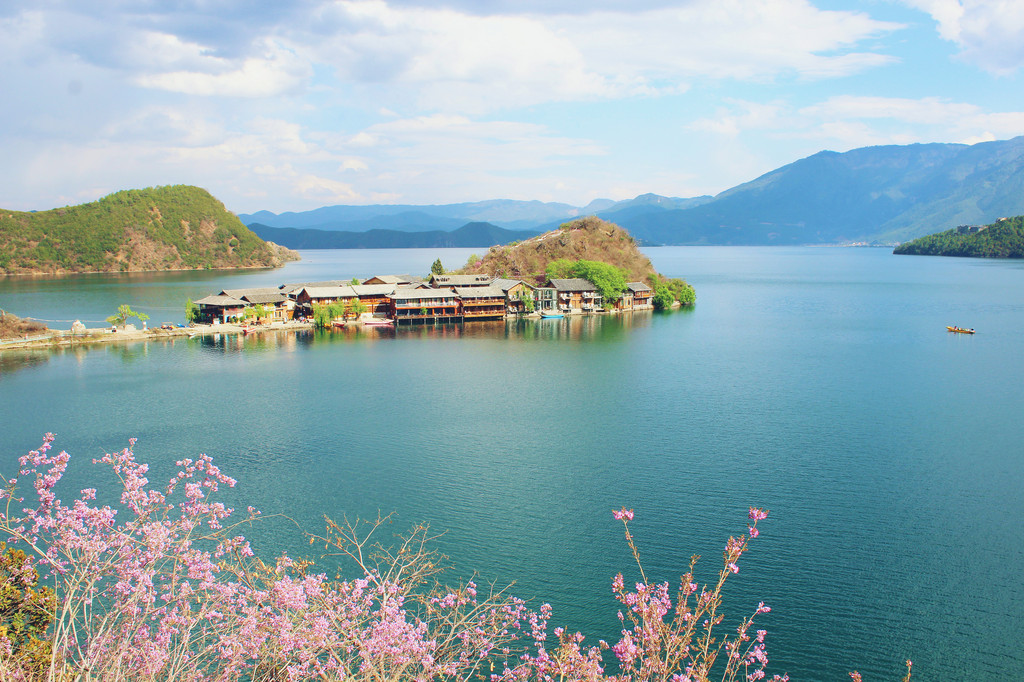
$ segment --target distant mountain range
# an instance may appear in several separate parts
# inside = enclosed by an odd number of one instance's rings
[[[713,197],[675,198],[646,194],[622,203],[600,198],[583,207],[535,201],[500,200],[435,206],[387,205],[326,207],[307,212],[275,214],[266,211],[238,217],[262,237],[292,248],[315,248],[299,245],[286,235],[267,232],[267,228],[299,228],[350,233],[385,231],[398,233],[378,236],[393,246],[414,246],[410,233],[451,232],[470,227],[466,223],[491,223],[489,233],[474,227],[475,239],[505,240],[467,245],[486,246],[524,239],[579,216],[593,215],[621,225],[643,244],[729,244],[742,245],[781,244],[894,243],[962,225],[992,223],[1000,217],[1024,214],[1024,136],[1008,140],[974,144],[925,144],[866,147],[843,153],[824,151],[782,167]],[[318,238],[315,233],[302,236],[311,244]]]
[[[368,248],[486,248],[496,244],[506,244],[538,235],[540,231],[515,231],[502,228],[486,222],[472,222],[450,231],[437,230],[421,231],[402,231],[394,229],[372,229],[364,232],[329,230],[310,228],[287,228],[271,227],[253,222],[248,227],[262,239],[294,249],[345,249]]]

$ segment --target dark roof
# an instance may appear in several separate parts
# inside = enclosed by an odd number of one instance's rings
[[[303,283],[285,284],[279,287],[282,293],[289,294],[296,294],[304,288],[313,287],[348,286],[352,282],[349,280],[333,280],[331,281],[307,282]]]
[[[234,289],[226,290],[222,290],[220,294],[234,297],[240,299],[245,299],[249,296],[274,294],[275,295],[281,295],[281,290],[277,287],[259,287],[255,288]]]
[[[492,286],[484,287],[454,287],[455,293],[462,298],[500,298],[504,299],[506,293],[499,288]]]
[[[281,303],[290,300],[287,295],[280,292],[272,294],[247,294],[242,298],[249,303],[254,304],[272,304]]]
[[[645,284],[641,282],[627,282],[627,288],[631,291],[635,293],[640,292],[649,292],[653,290]]]
[[[493,281],[494,277],[488,274],[450,275],[435,275],[431,275],[430,282],[435,286],[451,287],[458,286],[483,286],[488,284]]]
[[[328,285],[326,286],[304,286],[295,293],[298,297],[304,290],[309,298],[314,299],[322,299],[333,298],[337,299],[344,298],[352,298],[356,296],[352,286],[348,285]]]
[[[380,283],[401,285],[408,284],[416,284],[421,283],[425,280],[422,277],[405,274],[399,274],[397,275],[377,275],[368,279],[376,279],[380,280]],[[364,284],[370,280],[364,280]]]
[[[450,290],[444,289],[403,288],[402,288],[397,288],[394,292],[390,294],[390,298],[397,300],[436,299],[456,299],[456,294]]]
[[[508,290],[519,284],[524,284],[531,289],[536,288],[520,279],[513,279],[497,278],[491,283],[491,287],[495,287],[500,289],[507,294]]]
[[[395,291],[397,285],[393,284],[374,284],[372,285],[352,285],[353,290],[357,296],[379,296],[388,295]]]
[[[550,286],[561,292],[579,292],[596,291],[595,285],[589,281],[581,278],[559,279],[554,278],[549,280]]]
[[[244,306],[245,302],[236,298],[221,294],[216,295],[212,295],[193,301],[198,305],[204,306],[227,307],[235,307]]]

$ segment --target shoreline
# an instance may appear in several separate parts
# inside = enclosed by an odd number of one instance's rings
[[[210,324],[196,324],[190,327],[131,329],[112,331],[110,327],[92,328],[76,333],[71,330],[61,330],[49,329],[44,333],[24,339],[0,339],[0,352],[7,350],[37,350],[77,346],[181,338],[219,334],[251,334],[256,333],[313,330],[313,322],[299,322],[290,320],[283,322],[277,321],[255,327],[248,325],[232,323]],[[611,315],[637,311],[610,310],[599,313],[564,313],[565,317],[597,315]],[[538,311],[530,314],[506,316],[502,319],[542,319]],[[363,322],[353,320],[343,323],[345,327],[362,326]],[[671,309],[682,307],[676,301]]]
[[[170,329],[156,328],[111,331],[109,327],[87,329],[79,334],[68,330],[49,330],[43,334],[24,339],[14,339],[0,340],[0,351],[11,349],[42,349],[86,345],[179,338],[183,337],[187,338],[217,334],[242,334],[246,331],[241,324],[222,324],[216,325],[198,324],[191,327],[175,327]],[[288,321],[262,325],[249,333],[295,331],[312,329],[312,323]]]

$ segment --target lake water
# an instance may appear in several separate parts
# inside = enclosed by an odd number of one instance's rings
[[[660,272],[690,280],[699,294],[696,309],[671,313],[248,338],[223,337],[57,351],[0,351],[3,474],[49,430],[74,458],[65,500],[94,478],[87,461],[138,437],[137,455],[153,464],[151,481],[170,476],[174,460],[206,451],[239,483],[231,499],[287,515],[314,531],[322,518],[398,512],[397,530],[423,520],[447,534],[438,542],[464,575],[476,570],[484,581],[516,582],[514,593],[554,604],[554,622],[611,640],[618,629],[609,581],[618,570],[636,576],[612,508],[636,508],[634,528],[649,577],[676,583],[692,554],[702,554],[697,577],[711,581],[728,534],[743,532],[749,504],[772,510],[731,586],[727,623],[753,610],[761,599],[774,609],[760,620],[768,633],[769,672],[789,672],[794,680],[843,680],[856,668],[869,680],[900,680],[905,659],[912,658],[915,680],[1020,680],[1024,626],[1024,425],[1024,341],[1024,263],[902,256],[878,249],[666,247],[644,249]],[[149,314],[153,322],[181,321],[184,301],[226,288],[393,273],[424,274],[438,254],[449,268],[461,265],[472,250],[305,251],[303,262],[256,273],[187,273],[0,280],[0,308],[49,320],[99,323],[123,302]],[[271,522],[250,532],[258,549],[304,553],[300,536],[285,522]],[[975,336],[948,334],[946,324],[975,327]]]

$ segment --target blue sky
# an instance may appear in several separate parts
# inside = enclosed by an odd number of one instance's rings
[[[438,204],[499,198],[556,201],[581,206],[596,198],[625,199],[647,192],[680,197],[714,194],[822,149],[841,151],[868,145],[938,142],[972,143],[1024,135],[1024,3],[1019,0],[588,0],[221,0],[17,0],[0,4],[0,207],[17,210],[43,209],[89,201],[119,189],[183,183],[204,186],[235,212],[303,210],[326,205],[385,203]]]

